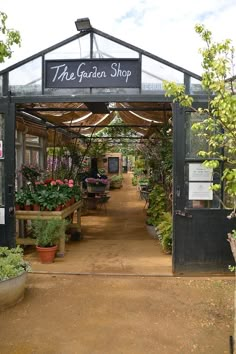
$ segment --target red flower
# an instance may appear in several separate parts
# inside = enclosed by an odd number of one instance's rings
[[[56,180],[56,183],[60,185],[63,185],[64,184],[63,181],[59,180]]]
[[[47,179],[44,181],[44,184],[49,184],[54,180],[51,178]]]

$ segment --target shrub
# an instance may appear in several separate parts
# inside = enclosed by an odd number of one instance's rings
[[[33,220],[32,223],[33,236],[36,238],[36,245],[42,247],[50,247],[56,245],[59,240],[61,236],[61,235],[65,233],[66,225],[69,223],[64,219],[51,219],[47,220],[40,219],[36,220]]]
[[[167,253],[172,253],[172,234],[173,230],[172,225],[172,216],[170,212],[166,212],[161,214],[161,222],[155,227],[156,233],[157,231],[158,238],[161,244],[163,251]]]
[[[0,247],[0,281],[9,279],[20,275],[26,271],[30,271],[30,266],[28,262],[23,259],[23,250],[19,247],[21,246],[16,246],[18,247],[10,249],[6,247]]]
[[[156,185],[153,189],[149,194],[149,207],[147,211],[148,219],[147,218],[147,223],[155,226],[159,223],[162,213],[166,211],[166,195],[164,191],[164,189],[162,185]]]

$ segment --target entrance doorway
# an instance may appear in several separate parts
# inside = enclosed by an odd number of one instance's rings
[[[73,264],[73,259],[66,259],[66,263],[60,263],[61,272],[69,267],[89,273],[94,271],[99,272],[99,265],[106,257],[101,248],[109,254],[108,249],[111,245],[111,255],[117,252],[121,254],[116,260],[111,268],[101,267],[100,272],[119,272],[147,274],[171,274],[171,256],[162,252],[154,229],[146,224],[147,220],[145,204],[141,199],[137,187],[133,187],[131,182],[133,174],[124,174],[125,182],[121,191],[111,191],[111,198],[107,206],[107,214],[97,211],[95,215],[88,215],[88,217],[82,218],[82,230],[85,240],[79,245],[72,244],[66,246],[71,248],[68,254],[76,254],[74,250],[77,246],[78,256],[80,260],[84,259],[84,266]],[[75,135],[90,131],[87,140],[98,138],[91,131],[105,128],[104,120],[100,126],[101,114],[97,117],[93,116],[93,125],[86,122],[92,118],[84,106],[81,110],[74,105],[74,112],[69,104],[65,104],[69,112],[82,115],[81,119],[83,123],[82,128],[76,116],[77,122],[73,123],[70,117],[66,117],[65,111],[61,109],[65,103],[37,103],[31,104],[25,103],[16,108],[21,118],[30,114],[40,117],[49,115],[48,134],[52,144],[57,147],[57,140],[63,129],[65,137],[69,134]],[[145,142],[157,132],[170,122],[171,108],[168,103],[156,103],[144,102],[136,103],[117,104],[118,108],[117,112],[126,120],[118,126],[112,124],[108,127],[121,128],[132,128],[138,131],[138,135],[129,137],[131,142],[135,141],[136,145]],[[119,128],[119,134],[112,137],[112,146],[118,140],[126,139]],[[96,241],[97,229],[102,230],[107,237],[104,241],[101,234]],[[93,261],[93,268],[86,260],[89,252],[95,252],[93,257],[88,261]],[[68,124],[57,124],[59,118],[64,121],[69,118]],[[113,101],[113,108],[110,119],[114,117],[116,105]],[[156,135],[152,142],[153,148],[157,142]],[[120,236],[114,240],[115,229]],[[86,256],[81,257],[82,246]],[[128,226],[119,234],[125,224]],[[113,174],[114,170],[110,171],[108,165],[108,172]],[[129,111],[138,112],[130,115]],[[42,122],[41,130],[46,123]],[[165,113],[160,107],[165,107]],[[32,132],[28,126],[28,132]],[[62,145],[66,147],[66,141]],[[87,220],[84,226],[83,220]],[[119,173],[123,172],[120,167]],[[97,256],[100,251],[101,257]],[[157,175],[157,170],[153,175]]]

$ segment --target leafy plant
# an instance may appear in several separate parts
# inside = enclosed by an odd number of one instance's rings
[[[23,179],[27,182],[29,182],[33,184],[34,185],[35,183],[41,175],[41,174],[43,171],[36,165],[31,165],[24,164],[23,163],[18,173],[22,175]]]
[[[140,143],[137,147],[138,154],[142,156],[145,160],[147,170],[151,171],[150,185],[154,186],[156,184],[162,184],[164,188],[166,194],[166,198],[169,203],[170,208],[172,203],[170,197],[172,190],[172,173],[173,153],[172,148],[173,144],[172,137],[172,127],[170,123],[169,123],[160,128],[156,131],[146,140],[141,144]]]
[[[155,228],[156,231],[162,247],[163,251],[167,253],[171,253],[172,251],[172,234],[173,230],[172,221],[172,216],[170,212],[165,212],[161,214],[160,220],[161,220]]]
[[[53,211],[59,206],[63,206],[74,197],[76,201],[81,200],[81,192],[79,184],[74,184],[74,180],[63,180],[65,181],[49,179],[41,183],[40,182],[36,182],[33,189],[28,185],[20,190],[20,191],[15,193],[15,199],[17,204],[23,205],[27,204],[29,205],[38,204],[41,210],[48,210]]]
[[[149,207],[147,211],[148,219],[147,218],[147,223],[153,225],[153,226],[157,226],[160,221],[161,216],[163,212],[167,211],[167,206],[166,195],[164,189],[162,185],[156,185],[153,189],[149,194]]]
[[[138,177],[134,176],[132,178],[132,185],[135,186],[137,185],[138,181],[137,182],[137,178]]]
[[[110,182],[110,187],[111,189],[116,188],[121,188],[122,186],[123,176],[121,175],[113,175],[112,177],[111,175]]]
[[[21,246],[16,246],[18,247],[10,249],[6,247],[0,247],[0,281],[9,279],[20,275],[26,271],[30,271],[30,266],[28,262],[23,259],[23,250],[19,247]]]
[[[36,245],[42,247],[48,247],[55,246],[59,240],[61,236],[65,233],[65,230],[68,223],[67,220],[63,219],[51,219],[47,220],[39,219],[37,220],[33,220],[32,223],[32,227],[33,235],[36,239]]]
[[[17,204],[22,207],[25,205],[26,199],[26,195],[24,191],[25,190],[21,190],[17,192],[15,192],[15,200],[16,204]]]
[[[149,182],[149,178],[147,177],[141,177],[141,179],[140,177],[138,181],[139,185],[145,184],[148,184]]]
[[[202,25],[196,25],[195,30],[200,36],[205,44],[205,48],[200,50],[203,59],[202,64],[204,71],[202,77],[202,85],[209,97],[208,105],[207,109],[200,108],[197,110],[192,106],[193,98],[186,94],[185,86],[170,82],[165,82],[164,85],[167,96],[172,96],[174,101],[185,107],[191,107],[191,109],[199,114],[202,118],[200,122],[194,124],[192,128],[196,135],[208,143],[206,149],[198,152],[199,156],[205,159],[204,166],[215,169],[221,167],[223,170],[222,183],[213,185],[213,190],[218,191],[221,187],[227,193],[232,201],[232,206],[233,210],[227,218],[231,218],[236,216],[236,175],[235,171],[236,161],[236,101],[235,90],[234,59],[234,48],[231,44],[231,40],[227,39],[219,43],[212,42],[212,33]],[[231,236],[229,240],[232,252],[236,262],[236,244]],[[223,200],[222,205],[226,207]]]
[[[121,182],[123,180],[123,176],[121,175],[114,175],[112,176],[111,177],[111,182]]]
[[[21,39],[19,31],[13,30],[6,27],[7,16],[6,13],[0,11],[0,29],[1,37],[2,37],[0,41],[0,63],[4,63],[5,58],[11,58],[12,54],[12,49],[11,49],[14,44],[20,46],[21,42]]]

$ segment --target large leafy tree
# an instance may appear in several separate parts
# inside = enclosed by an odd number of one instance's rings
[[[231,218],[236,216],[236,98],[235,91],[234,60],[234,49],[229,38],[223,41],[218,43],[213,42],[212,33],[202,25],[196,25],[195,30],[201,37],[205,44],[204,48],[199,50],[202,55],[202,65],[203,69],[202,82],[203,87],[209,95],[208,109],[199,108],[198,113],[203,116],[201,121],[193,125],[193,129],[197,135],[209,143],[206,151],[199,151],[198,155],[206,159],[203,165],[216,169],[223,161],[223,172],[222,181],[224,190],[231,198],[233,210],[227,218]],[[173,98],[174,101],[185,107],[190,107],[194,110],[192,106],[193,102],[193,98],[186,94],[184,85],[180,86],[172,82],[165,82],[166,95]],[[236,261],[236,231],[233,230],[228,236],[232,251]],[[213,186],[213,190],[219,190],[222,186],[218,184]]]
[[[15,44],[16,45],[20,46],[21,43],[21,39],[19,31],[12,29],[7,28],[6,21],[7,23],[7,17],[6,13],[0,11],[0,63],[2,63],[7,59],[11,58],[12,54],[12,48]]]

